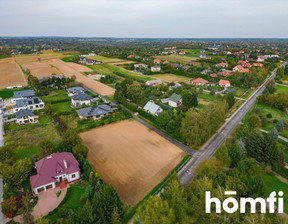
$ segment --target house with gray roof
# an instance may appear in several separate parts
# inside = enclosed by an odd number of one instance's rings
[[[75,108],[80,107],[83,105],[91,105],[91,101],[93,98],[93,97],[84,93],[80,94],[78,94],[71,97],[72,104],[71,106]]]
[[[16,100],[16,104],[13,107],[13,113],[15,113],[21,110],[29,109],[30,110],[36,110],[43,109],[45,105],[45,104],[42,100],[37,97],[32,97],[34,98],[22,99]]]
[[[179,107],[177,106],[181,105],[182,101],[182,96],[174,93],[170,96],[168,104],[170,105],[168,106],[175,107]]]
[[[70,87],[72,88],[68,88],[66,89],[69,97],[76,95],[79,95],[79,93],[84,93],[84,88],[80,87]]]
[[[19,124],[36,123],[38,123],[38,116],[35,116],[34,112],[32,110],[26,109],[25,110],[21,110],[15,113],[16,119],[16,123]]]
[[[31,90],[16,91],[13,93],[13,97],[11,97],[11,102],[14,103],[17,101],[15,100],[25,99],[35,97],[35,93],[34,90],[30,89]]]
[[[101,105],[100,105],[84,108],[77,110],[76,111],[80,119],[89,119],[98,120],[105,116],[106,116],[111,113],[113,113],[113,109],[109,106],[105,104]]]
[[[160,106],[149,101],[144,107],[143,109],[147,112],[155,116],[158,116],[163,110]]]

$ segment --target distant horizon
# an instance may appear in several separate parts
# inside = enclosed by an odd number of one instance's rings
[[[63,1],[51,0],[42,1],[36,0],[0,0],[0,36],[19,37],[31,36],[82,37],[148,38],[164,39],[168,38],[191,39],[197,38],[202,39],[206,38],[211,39],[269,38],[284,39],[288,38],[288,30],[284,27],[288,22],[287,12],[288,4],[287,0],[243,0],[160,0],[156,1],[150,0],[111,0],[107,1],[99,0],[61,0]]]

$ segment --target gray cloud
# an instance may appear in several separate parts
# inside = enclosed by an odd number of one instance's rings
[[[288,30],[284,27],[288,20],[287,13],[288,5],[288,1],[284,0],[0,0],[0,36],[74,36],[117,37],[177,37],[181,38],[190,37],[196,38],[221,37],[288,37]]]

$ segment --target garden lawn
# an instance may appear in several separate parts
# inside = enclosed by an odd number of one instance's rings
[[[262,177],[264,183],[265,189],[265,197],[267,197],[269,196],[271,192],[276,191],[276,192],[283,191],[284,195],[284,197],[288,195],[288,185],[279,180],[277,177],[268,174],[264,174]],[[288,213],[288,200],[284,200],[284,211],[287,215]]]
[[[29,148],[23,148],[15,149],[16,154],[16,158],[17,160],[19,159],[30,158],[37,154],[37,147],[33,147]]]
[[[45,103],[49,103],[51,104],[56,103],[60,101],[61,102],[65,101],[69,101],[71,100],[69,96],[68,95],[66,90],[58,90],[54,89],[48,94],[50,95],[40,97]]]
[[[288,94],[288,86],[276,85],[277,89],[276,93],[283,93]]]
[[[72,111],[74,109],[71,106],[71,101],[66,101],[68,102],[64,102],[52,104],[53,112],[56,114],[58,114],[62,112]]]
[[[66,212],[70,209],[74,210],[83,206],[80,204],[79,203],[80,197],[84,194],[85,190],[85,187],[82,187],[82,184],[74,184],[76,185],[71,185],[67,190],[66,196],[65,197],[58,207],[52,212],[51,211],[52,214],[49,213],[46,217],[47,218],[53,222],[56,222],[59,217],[60,217],[62,213]],[[70,190],[70,194],[69,192]]]
[[[217,100],[217,96],[216,94],[214,95],[209,94],[211,93],[204,92],[202,93],[198,93],[198,98],[208,101],[212,102]]]
[[[0,97],[3,99],[7,99],[12,97],[13,96],[13,92],[15,91],[26,90],[31,88],[25,87],[25,88],[9,89],[1,89],[0,92]]]

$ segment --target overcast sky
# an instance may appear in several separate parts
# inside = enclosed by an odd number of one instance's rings
[[[288,21],[288,0],[153,0],[42,0],[0,0],[0,36],[71,36],[94,37],[155,37],[162,38],[166,37],[173,38],[236,38],[255,37],[288,38],[288,31],[287,27]]]

